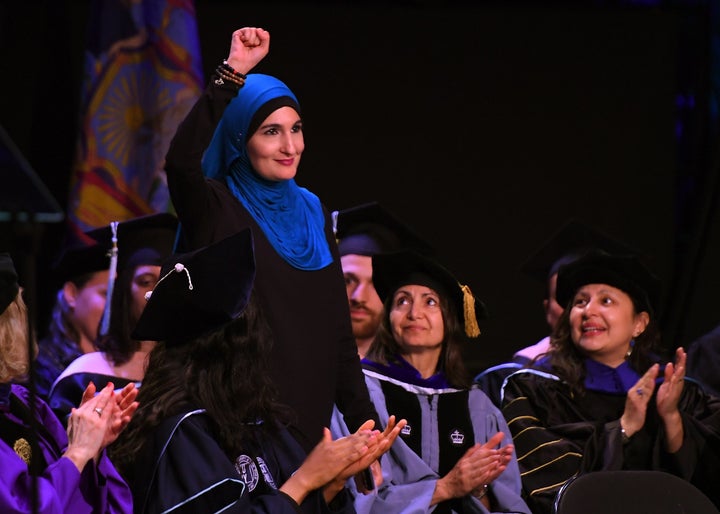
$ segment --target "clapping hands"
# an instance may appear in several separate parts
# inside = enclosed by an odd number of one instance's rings
[[[499,446],[505,436],[502,432],[498,432],[483,444],[476,444],[468,450],[448,473],[438,481],[432,501],[433,505],[449,499],[463,497],[476,491],[498,478],[507,467],[512,458],[514,446],[510,444],[500,447]]]
[[[683,388],[686,367],[687,355],[681,346],[676,350],[674,363],[670,362],[665,366],[663,383],[658,388],[656,399],[657,411],[665,427],[667,449],[671,452],[677,451],[682,443],[683,430],[681,418],[678,407]],[[656,380],[659,374],[660,364],[654,364],[637,382],[628,392],[624,411],[620,421],[622,427],[629,438],[644,427],[647,411],[647,406],[654,391]]]
[[[64,456],[70,459],[76,466],[80,472],[90,460],[98,461],[102,450],[116,440],[121,431],[128,424],[138,405],[135,399],[138,393],[133,383],[129,384],[119,393],[114,393],[114,386],[111,382],[97,394],[95,385],[91,382],[85,390],[79,407],[72,409],[68,422],[68,446]]]
[[[395,417],[391,416],[384,431],[374,430],[374,421],[368,420],[356,432],[345,437],[333,440],[330,432],[326,427],[322,439],[310,453],[297,471],[283,485],[280,490],[287,494],[300,504],[310,491],[322,488],[325,499],[329,502],[343,487],[347,480],[379,459],[382,454],[387,451],[395,440],[406,421],[395,422]]]

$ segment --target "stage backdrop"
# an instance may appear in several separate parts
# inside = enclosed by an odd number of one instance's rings
[[[518,271],[524,260],[569,217],[579,218],[648,254],[653,268],[669,283],[676,274],[678,178],[682,170],[678,145],[678,74],[702,88],[707,57],[702,32],[693,27],[699,45],[692,66],[681,66],[680,55],[687,50],[687,12],[682,9],[612,6],[509,3],[468,6],[450,2],[244,2],[200,1],[196,7],[204,77],[226,56],[231,32],[242,26],[260,26],[271,31],[271,53],[256,71],[272,74],[287,82],[301,100],[307,149],[296,181],[318,194],[329,209],[339,209],[377,199],[423,234],[436,247],[444,263],[486,303],[492,317],[481,325],[482,335],[468,347],[468,362],[474,371],[508,358],[514,350],[537,341],[547,333],[541,302],[543,286]],[[38,114],[29,128],[26,110],[46,105],[47,88],[37,87],[31,94],[15,81],[2,86],[26,108],[25,112],[2,97],[12,127],[43,176],[65,172],[66,159],[53,171],[37,145]],[[687,340],[716,323],[717,302],[694,295],[684,309],[693,309],[692,323],[681,336]],[[63,40],[62,51],[68,53],[67,73],[54,78],[79,84],[81,41]],[[65,84],[53,100],[72,105],[78,93]],[[67,111],[63,120],[54,119],[53,131],[74,131],[75,121]],[[31,41],[24,59],[14,61],[20,70],[28,71],[25,63],[38,58],[38,47]],[[81,3],[68,3],[72,24],[84,24]],[[704,282],[717,279],[718,272],[708,266]],[[54,191],[66,203],[64,184],[55,184]],[[63,135],[62,155],[74,141]],[[674,337],[670,345],[684,342]]]

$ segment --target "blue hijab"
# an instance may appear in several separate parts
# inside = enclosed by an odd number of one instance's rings
[[[269,101],[284,97],[288,99],[286,105],[297,108],[297,99],[290,89],[281,81],[271,76],[260,74],[249,74],[240,93],[228,104],[202,160],[203,172],[207,177],[225,181],[229,188],[256,221],[273,247],[284,260],[297,269],[306,270],[316,270],[324,268],[332,262],[332,257],[324,229],[325,221],[323,209],[318,197],[306,189],[298,186],[294,179],[283,181],[271,181],[261,178],[252,167],[247,154],[247,134],[255,113]]]

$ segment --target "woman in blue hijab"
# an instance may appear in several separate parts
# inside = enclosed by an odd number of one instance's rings
[[[292,91],[277,78],[260,74],[247,74],[268,54],[270,35],[264,29],[247,27],[233,32],[229,56],[216,69],[204,93],[178,128],[166,158],[166,168],[171,198],[181,223],[180,247],[187,251],[206,246],[247,228],[252,230],[257,265],[255,291],[272,327],[275,342],[270,361],[270,375],[279,391],[280,400],[291,408],[294,416],[294,428],[307,451],[321,439],[323,427],[329,426],[334,403],[343,412],[350,428],[355,431],[366,419],[378,420],[365,386],[351,329],[343,278],[329,213],[314,194],[296,184],[295,177],[305,145],[299,103]]]

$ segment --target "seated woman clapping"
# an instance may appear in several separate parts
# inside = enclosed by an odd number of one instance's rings
[[[501,413],[481,390],[472,386],[462,361],[462,346],[479,334],[477,310],[483,311],[485,306],[476,301],[469,288],[460,284],[452,274],[436,261],[411,250],[372,256],[373,284],[384,304],[383,322],[362,364],[370,396],[382,421],[390,419],[389,412],[408,420],[398,439],[381,460],[383,481],[374,495],[356,495],[354,501],[358,511],[379,513],[432,512],[476,513],[499,512],[530,513],[521,496],[521,482],[509,430]],[[337,412],[332,427],[339,434],[346,434],[347,430]]]
[[[404,423],[389,423],[384,433],[373,429],[374,421],[369,421],[353,434],[333,441],[329,430],[309,454],[305,454],[289,421],[289,411],[277,402],[275,390],[266,368],[273,336],[253,292],[255,265],[251,231],[247,229],[217,243],[191,253],[170,258],[135,330],[137,338],[160,341],[151,353],[139,399],[141,406],[113,454],[132,487],[136,514],[165,512],[182,505],[189,512],[297,512],[298,507],[311,512],[352,512],[352,505],[344,488],[346,480],[378,458],[392,443]]]
[[[506,379],[503,389],[503,411],[513,435],[523,476],[523,488],[533,512],[553,514],[555,497],[566,482],[581,473],[602,470],[664,470],[680,476],[695,484],[720,506],[716,484],[720,466],[720,399],[704,394],[697,383],[685,377],[686,355],[682,348],[676,348],[673,361],[665,363],[659,356],[658,310],[661,282],[637,256],[591,251],[558,270],[557,299],[565,308],[551,339],[551,352],[528,369],[517,371]]]
[[[131,383],[117,394],[111,383],[97,394],[92,382],[86,389],[80,406],[70,410],[67,432],[46,403],[23,386],[13,382],[27,378],[31,355],[28,332],[28,315],[12,259],[4,252],[0,257],[0,460],[2,468],[0,475],[0,512],[7,513],[33,512],[39,514],[63,512],[82,514],[132,514],[132,501],[128,487],[106,455],[105,448],[116,439],[135,411],[137,391]]]

